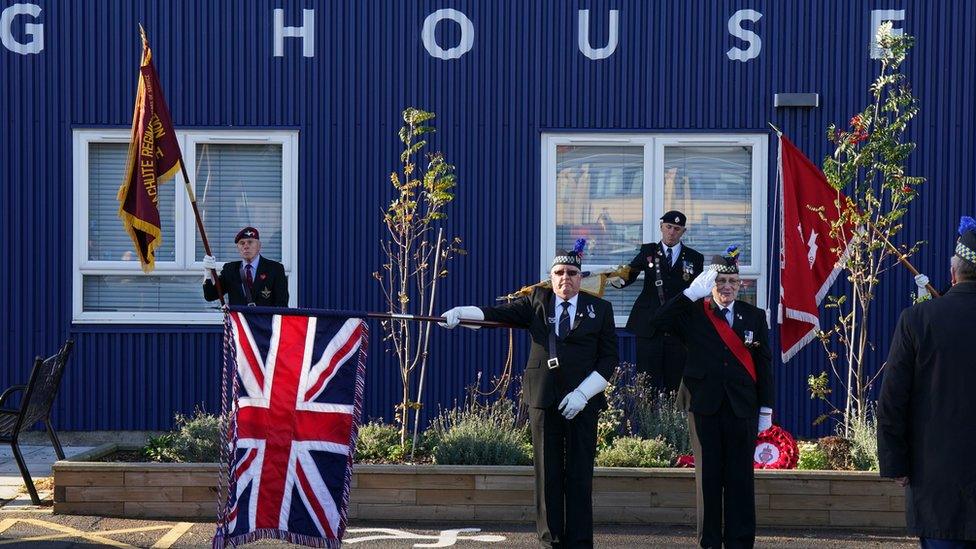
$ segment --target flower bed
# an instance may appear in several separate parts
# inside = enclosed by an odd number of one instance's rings
[[[348,517],[354,520],[476,522],[530,522],[534,520],[532,467],[521,466],[371,465],[356,465]],[[216,506],[218,464],[102,462],[93,461],[127,447],[109,444],[54,465],[55,513],[166,519],[214,519]],[[903,490],[875,473],[844,471],[766,471],[756,471],[757,513],[759,525],[792,528],[904,528]],[[659,468],[596,468],[594,478],[594,518],[597,523],[670,524],[693,525],[695,521],[694,470]]]

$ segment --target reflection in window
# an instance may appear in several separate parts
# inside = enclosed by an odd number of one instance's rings
[[[752,261],[751,237],[753,176],[752,171],[752,148],[745,146],[668,146],[664,147],[664,210],[679,210],[687,215],[689,229],[683,241],[708,257],[723,252],[730,243],[740,244],[740,264],[749,265]]]
[[[598,265],[615,266],[629,261],[641,244],[643,197],[643,146],[582,146],[560,145],[556,151],[556,248],[571,248],[578,238],[587,238],[586,263],[590,267]]]

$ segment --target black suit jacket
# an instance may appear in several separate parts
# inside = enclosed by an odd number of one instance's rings
[[[666,301],[681,293],[703,269],[704,258],[702,254],[682,243],[681,250],[673,266],[669,268],[660,244],[656,242],[643,244],[638,253],[630,263],[630,276],[624,282],[624,287],[636,281],[642,271],[644,275],[644,285],[632,308],[626,327],[631,332],[640,337],[652,337],[651,319],[661,303],[655,282],[657,279],[652,259],[656,257],[661,265],[662,287]]]
[[[658,309],[654,319],[655,326],[668,330],[684,341],[688,349],[687,361],[684,368],[682,383],[688,391],[687,409],[695,414],[714,415],[719,409],[723,396],[727,396],[736,416],[742,418],[756,416],[760,406],[773,407],[775,390],[773,385],[767,324],[764,312],[748,303],[736,300],[733,308],[734,316],[732,329],[743,342],[746,330],[753,332],[753,339],[758,345],[748,347],[755,365],[757,378],[755,382],[721,338],[715,327],[705,315],[714,313],[714,305],[708,313],[704,310],[703,299],[693,302],[682,293],[670,300]]]
[[[910,481],[906,494],[906,515],[908,530],[913,535],[946,539],[976,540],[976,468],[973,463],[976,452],[976,399],[972,396],[976,381],[976,354],[972,343],[976,330],[976,281],[958,283],[941,297],[920,303],[903,311],[894,334],[886,364],[877,410],[879,464],[881,477],[909,477]]]
[[[289,297],[287,277],[282,264],[261,256],[255,276],[252,294],[253,302],[258,306],[287,307]],[[242,261],[235,261],[224,264],[219,275],[221,287],[228,299],[230,305],[245,305],[249,304],[244,292],[243,282],[240,272]],[[203,284],[204,298],[208,301],[214,301],[218,299],[218,293],[214,284],[209,279]]]
[[[552,289],[537,288],[529,295],[499,306],[482,308],[486,320],[502,322],[528,329],[532,340],[531,350],[523,375],[523,396],[531,407],[542,408],[556,405],[595,370],[608,381],[619,362],[618,345],[611,303],[583,292],[579,294],[575,318],[570,332],[562,338],[557,338],[557,355],[561,366],[556,370],[550,370],[547,366],[549,355],[549,333],[556,327],[548,319],[554,319],[555,298]],[[590,400],[587,407],[604,408],[607,404],[601,392]]]

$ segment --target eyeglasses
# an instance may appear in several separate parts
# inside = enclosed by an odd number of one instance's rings
[[[715,282],[717,286],[722,285],[729,285],[735,287],[739,286],[741,284],[741,280],[739,279],[717,278]]]
[[[573,277],[577,276],[581,274],[581,272],[577,270],[564,270],[560,269],[562,270],[557,270],[552,272],[553,275],[558,276],[564,276]]]

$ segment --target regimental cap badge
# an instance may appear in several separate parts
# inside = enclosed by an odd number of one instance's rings
[[[676,210],[672,210],[665,213],[660,219],[663,222],[669,223],[683,227],[686,227],[687,217],[681,212]]]
[[[236,245],[241,239],[252,239],[259,240],[259,234],[258,230],[253,227],[245,227],[238,232],[234,241]]]

